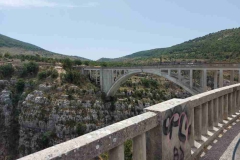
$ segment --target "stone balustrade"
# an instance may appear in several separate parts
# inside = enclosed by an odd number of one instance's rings
[[[239,112],[240,108],[240,84],[236,84],[230,86],[224,87],[190,97],[186,99],[173,99],[149,107],[145,109],[145,113],[114,124],[79,137],[46,149],[28,156],[22,158],[19,160],[42,160],[49,159],[56,160],[60,159],[67,160],[77,159],[82,160],[91,160],[103,153],[108,153],[109,160],[124,160],[124,142],[131,139],[133,143],[133,160],[150,160],[191,159],[197,159],[206,146],[210,144],[226,127],[240,116]]]

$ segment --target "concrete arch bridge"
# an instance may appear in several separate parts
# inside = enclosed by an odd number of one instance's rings
[[[207,84],[207,79],[209,71],[213,71],[214,89],[222,87],[226,85],[223,78],[224,72],[228,71],[230,74],[230,79],[226,81],[230,84],[236,83],[234,80],[235,74],[237,74],[237,81],[240,81],[240,64],[185,64],[183,65],[166,65],[150,66],[128,67],[74,67],[80,70],[84,75],[89,75],[91,79],[101,86],[101,90],[106,93],[107,96],[114,96],[117,91],[121,85],[130,78],[130,77],[139,73],[145,73],[157,75],[165,78],[181,87],[193,95],[194,95],[210,90]]]

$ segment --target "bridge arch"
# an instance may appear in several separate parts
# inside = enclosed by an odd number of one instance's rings
[[[125,74],[115,81],[107,93],[107,95],[108,97],[113,96],[115,95],[117,91],[123,83],[127,81],[128,79],[134,75],[138,74],[139,73],[146,73],[153,74],[158,76],[163,77],[172,82],[176,84],[181,87],[188,92],[193,95],[198,94],[191,89],[185,85],[181,82],[177,80],[177,79],[170,76],[166,74],[161,73],[153,70],[142,70],[140,71],[131,71]]]

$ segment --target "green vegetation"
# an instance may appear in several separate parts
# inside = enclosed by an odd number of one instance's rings
[[[71,83],[77,85],[81,85],[82,81],[81,83],[82,75],[81,76],[80,72],[76,71],[72,70],[74,71],[67,71],[66,74],[62,74],[61,77],[62,81],[66,83]]]
[[[45,70],[38,73],[38,78],[39,80],[43,80],[50,76],[52,79],[56,79],[58,77],[58,73],[55,69],[51,69],[49,70]]]
[[[12,77],[12,76],[14,73],[14,69],[12,65],[11,64],[8,64],[0,66],[0,78],[8,78]]]
[[[5,54],[4,58],[11,58],[11,56],[18,55],[23,56],[21,55],[32,56],[36,56],[34,55],[42,56],[46,58],[59,59],[67,58],[68,57],[74,60],[74,59],[79,60],[77,59],[84,60],[89,60],[84,58],[75,56],[68,56],[56,53],[51,52],[43,49],[37,46],[14,39],[0,34],[0,53]],[[6,54],[7,52],[7,56]]]
[[[16,88],[17,92],[22,93],[24,91],[25,83],[23,79],[19,79],[16,84]]]
[[[133,63],[147,63],[147,60],[150,60],[149,63],[153,62],[155,57],[155,62],[160,62],[160,58],[164,61],[173,61],[192,60],[190,61],[197,60],[206,60],[209,62],[224,62],[222,61],[231,62],[240,62],[240,28],[236,28],[234,29],[229,29],[209,34],[205,36],[193,39],[177,45],[171,46],[173,47],[155,49],[137,52],[127,56],[121,58],[113,59],[101,59],[98,61],[104,61],[108,62],[117,61],[128,62],[134,60],[136,61]]]
[[[27,62],[29,63],[24,63],[22,70],[20,74],[21,77],[33,76],[37,75],[39,69],[39,65],[35,62]]]
[[[86,130],[86,125],[82,123],[77,123],[76,131],[79,137],[80,136],[82,135],[85,134]]]

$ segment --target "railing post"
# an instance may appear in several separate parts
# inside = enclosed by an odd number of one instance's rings
[[[114,148],[109,151],[109,160],[124,160],[124,145],[122,145],[124,144],[120,145]]]
[[[229,106],[228,101],[228,94],[227,94],[225,95],[224,96],[224,107],[222,108],[224,108],[223,112],[224,110],[223,115],[223,119],[227,120],[228,118],[228,104]]]
[[[147,145],[146,149],[147,151],[147,159],[150,160],[155,160],[153,159],[159,160],[157,159],[161,160],[162,154],[162,135],[163,137],[162,130],[162,126],[161,124],[156,127],[150,130],[146,133]]]
[[[237,91],[234,90],[232,94],[233,98],[232,96],[233,101],[232,108],[232,114],[235,114],[236,112],[236,101]]]
[[[133,139],[133,160],[146,160],[146,138],[145,133],[143,134],[138,136],[134,138]]]
[[[214,108],[213,104],[213,100],[212,100],[208,102],[208,130],[213,130],[214,115],[213,110],[213,106]]]
[[[202,105],[195,107],[194,110],[194,130],[195,140],[201,141],[199,140],[201,140],[202,130]]]
[[[234,94],[230,93],[228,95],[228,116],[232,116],[233,100],[233,95]]]
[[[219,110],[218,114],[219,112],[219,122],[223,122],[224,107],[224,96],[222,96],[218,98],[218,112]]]
[[[194,123],[195,119],[194,121],[195,114],[194,116],[194,109],[195,111],[194,107],[191,107],[190,110],[191,118],[190,119],[191,123],[191,127],[190,130],[191,128],[190,133],[191,133],[190,136],[189,142],[191,147],[195,146],[194,145],[195,135],[195,121]]]
[[[208,102],[207,102],[203,104],[202,107],[202,135],[207,135],[208,127]]]
[[[219,98],[217,98],[213,100],[213,105],[214,103],[213,108],[213,113],[214,119],[213,120],[213,124],[215,127],[218,126],[219,118],[219,108],[220,110],[219,103]]]

